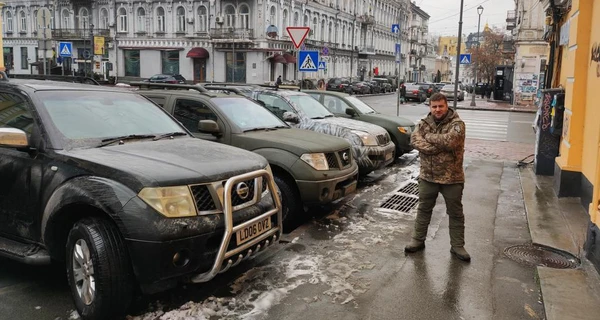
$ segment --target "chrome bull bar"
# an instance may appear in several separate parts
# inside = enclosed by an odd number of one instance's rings
[[[194,276],[189,280],[194,283],[208,282],[218,274],[226,271],[230,268],[237,265],[242,261],[251,257],[278,241],[282,233],[282,214],[281,201],[271,172],[263,169],[251,172],[233,177],[227,180],[224,187],[223,194],[223,212],[225,228],[222,240],[216,257],[212,267],[209,271]],[[262,177],[262,183],[267,183],[267,187],[270,192],[268,196],[272,198],[275,208],[268,211],[250,220],[241,223],[235,226],[233,224],[233,210],[231,193],[236,185],[241,182]],[[277,225],[271,227],[271,229],[257,237],[227,252],[232,237],[237,231],[264,219],[265,219],[277,214]],[[262,191],[258,190],[259,203],[262,196]],[[249,249],[254,246],[257,246],[255,250]],[[259,243],[265,241],[264,247]],[[245,254],[241,253],[246,250],[249,251]]]

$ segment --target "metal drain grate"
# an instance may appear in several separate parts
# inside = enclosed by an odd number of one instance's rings
[[[406,195],[400,194],[394,194],[383,203],[380,207],[384,209],[388,209],[407,213],[415,207],[418,203],[418,198]]]
[[[576,257],[566,252],[551,248],[537,245],[517,245],[505,248],[504,253],[506,256],[515,261],[531,266],[541,266],[559,269],[567,269],[576,268],[579,266],[580,260]]]
[[[417,182],[412,181],[398,190],[397,193],[403,193],[410,194],[418,196],[419,192],[419,186],[418,182]]]

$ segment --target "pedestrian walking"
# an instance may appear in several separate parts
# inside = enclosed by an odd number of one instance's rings
[[[406,100],[406,87],[404,83],[403,82],[400,86],[400,103],[403,104]]]
[[[279,75],[276,81],[276,87],[279,87],[282,83],[281,75]]]
[[[417,128],[411,135],[411,142],[414,148],[418,150],[420,154],[419,201],[413,234],[411,242],[405,247],[405,252],[412,253],[425,249],[425,241],[433,210],[439,193],[443,195],[446,205],[446,211],[449,217],[449,228],[451,248],[450,252],[462,261],[470,261],[470,256],[464,247],[464,218],[462,200],[464,185],[464,174],[463,165],[465,134],[465,125],[455,110],[449,109],[447,99],[443,94],[435,93],[430,97],[430,113],[420,121]]]

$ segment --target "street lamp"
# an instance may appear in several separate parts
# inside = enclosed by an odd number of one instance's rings
[[[479,61],[476,61],[477,65],[475,69],[475,84],[473,88],[472,99],[470,106],[474,107],[475,106],[476,106],[475,98],[477,85],[478,81],[477,80],[477,75],[478,71]],[[477,9],[478,15],[479,15],[478,22],[477,41],[477,45],[478,51],[479,53],[480,43],[480,24],[481,16],[483,12],[484,8],[480,5]]]

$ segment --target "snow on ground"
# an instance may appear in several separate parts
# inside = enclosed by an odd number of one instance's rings
[[[373,269],[376,265],[369,262],[368,255],[376,248],[389,246],[396,235],[407,231],[408,226],[397,221],[404,219],[410,219],[413,214],[401,214],[395,211],[376,208],[402,185],[418,175],[418,162],[414,161],[405,167],[386,169],[384,178],[379,182],[360,190],[346,205],[350,208],[365,205],[375,209],[363,214],[352,214],[348,216],[339,210],[326,217],[327,222],[318,222],[314,228],[326,229],[332,239],[326,249],[311,248],[280,260],[274,260],[268,265],[256,267],[239,276],[230,286],[233,297],[212,297],[200,302],[189,301],[177,309],[168,311],[157,301],[153,311],[139,316],[128,316],[128,320],[177,320],[242,319],[254,320],[263,318],[273,306],[277,305],[295,289],[304,285],[317,285],[327,287],[322,296],[311,296],[302,298],[307,304],[328,298],[331,303],[357,305],[355,298],[366,291],[371,283],[366,279],[361,277],[360,271]],[[291,243],[297,243],[300,239],[294,238]]]

